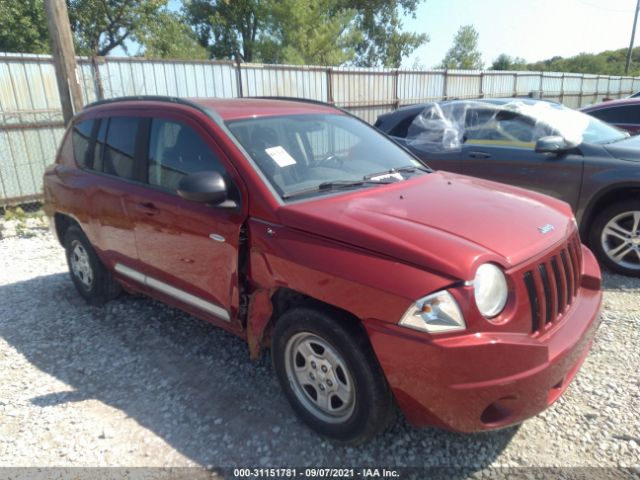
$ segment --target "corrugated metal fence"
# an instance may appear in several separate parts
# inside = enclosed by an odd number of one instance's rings
[[[599,101],[605,97],[618,98],[640,90],[640,78],[564,73],[436,70],[424,71],[343,67],[291,66],[248,64],[214,61],[165,61],[134,58],[108,58],[78,58],[78,72],[85,105],[99,99],[133,95],[163,95],[189,97],[286,96],[308,98],[332,103],[347,109],[371,123],[381,114],[404,105],[449,98],[507,97],[531,95],[559,101],[575,108]],[[64,130],[53,64],[50,56],[36,55],[0,54],[0,205],[23,202],[40,197],[43,168],[51,163]]]

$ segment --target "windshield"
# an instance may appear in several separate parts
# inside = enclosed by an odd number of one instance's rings
[[[227,122],[228,127],[282,198],[291,198],[295,196],[321,194],[335,189],[362,188],[403,180],[409,176],[422,173],[427,168],[403,149],[361,121],[345,115],[333,114],[308,114],[255,118]]]
[[[558,104],[543,102],[538,102],[532,105],[523,103],[514,108],[515,111],[548,126],[572,144],[577,145],[584,142],[602,144],[617,141],[628,137],[626,133],[591,116]]]
[[[459,151],[466,143],[486,143],[526,148],[534,148],[535,142],[542,137],[556,135],[562,136],[569,144],[576,146],[584,142],[601,144],[614,142],[628,137],[626,133],[595,118],[556,103],[515,99],[512,101],[499,103],[490,101],[459,101],[427,104],[422,112],[416,117],[408,128],[407,135],[408,144],[432,151]]]

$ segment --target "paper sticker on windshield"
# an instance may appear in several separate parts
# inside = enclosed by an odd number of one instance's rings
[[[276,162],[279,167],[284,167],[296,164],[295,159],[281,146],[278,146],[265,149],[265,152]]]
[[[395,172],[390,172],[392,173],[387,173],[368,178],[374,181],[380,181],[392,178],[399,180],[404,180],[403,176],[399,173]]]

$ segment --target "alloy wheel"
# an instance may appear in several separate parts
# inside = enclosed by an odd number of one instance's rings
[[[602,231],[601,240],[602,249],[609,259],[621,267],[633,270],[640,270],[640,211],[628,211],[619,214],[610,219],[606,224]]]

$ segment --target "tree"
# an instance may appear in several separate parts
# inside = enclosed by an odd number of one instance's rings
[[[126,39],[135,39],[136,33],[140,32],[146,27],[158,21],[160,15],[168,0],[67,0],[71,25],[75,37],[77,54],[105,56],[116,47],[121,47],[127,52]]]
[[[479,34],[471,24],[460,27],[455,36],[453,45],[448,51],[441,64],[441,68],[450,69],[483,69],[483,64],[481,54],[478,49],[478,44]]]
[[[355,44],[363,38],[358,31],[352,28],[352,22],[355,12],[351,10],[335,10],[335,0],[280,0],[272,11],[273,28],[268,39],[262,38],[260,58],[263,62],[272,63],[326,65],[339,65],[355,58]]]
[[[356,57],[353,63],[358,66],[370,67],[377,66],[396,68],[400,66],[403,57],[410,55],[415,49],[429,41],[428,35],[406,32],[402,31],[402,23],[399,14],[410,15],[414,18],[418,5],[422,0],[339,0],[339,4],[344,8],[349,8],[358,12],[354,19],[354,25],[360,31],[363,38],[356,46]]]
[[[186,3],[185,7],[186,17],[194,28],[201,45],[209,49],[213,58],[232,59],[237,55],[246,62],[254,62],[254,52],[260,31],[267,29],[270,17],[269,8],[271,1],[249,0],[236,0],[232,1],[220,0],[191,0]]]
[[[526,62],[523,58],[519,57],[512,57],[508,55],[503,53],[501,54],[495,59],[490,68],[492,70],[512,71],[517,70],[524,70],[526,66]]]
[[[202,60],[207,59],[209,55],[207,50],[200,45],[194,32],[184,21],[182,17],[174,12],[163,11],[158,14],[156,21],[140,27],[135,35],[136,40],[142,45],[140,54],[150,58],[158,58]]]
[[[0,51],[4,52],[27,53],[49,53],[50,49],[48,32],[43,0],[1,0],[0,6]]]
[[[403,32],[399,13],[414,14],[420,0],[225,0],[191,0],[186,3],[186,14],[202,45],[208,48],[213,58],[234,58],[237,53],[244,61],[335,64],[348,63],[363,66],[399,66],[403,57],[428,40],[427,35]]]

